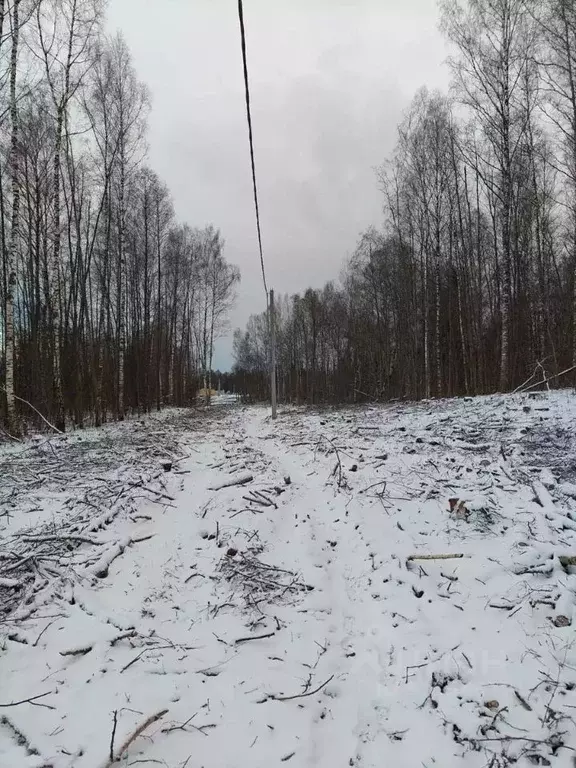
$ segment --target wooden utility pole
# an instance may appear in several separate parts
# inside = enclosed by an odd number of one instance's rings
[[[271,397],[272,419],[276,419],[277,415],[277,398],[276,375],[276,326],[275,317],[274,294],[273,288],[270,291],[269,309],[270,321],[270,339],[271,351],[270,355],[271,375]]]

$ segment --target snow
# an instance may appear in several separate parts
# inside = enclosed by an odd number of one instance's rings
[[[180,411],[1,449],[0,500],[0,767],[106,768],[113,765],[160,765],[172,768],[262,768],[286,763],[295,766],[417,767],[574,765],[576,678],[573,620],[576,562],[576,396],[566,390],[530,397],[519,395],[321,410],[285,408],[274,423],[265,408],[225,404],[188,412]],[[36,557],[23,563],[31,546]],[[117,723],[110,762],[114,716]]]

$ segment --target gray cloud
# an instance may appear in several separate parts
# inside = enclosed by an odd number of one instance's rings
[[[395,143],[396,127],[415,90],[422,85],[446,87],[448,75],[443,63],[447,53],[438,30],[435,0],[244,0],[263,240],[269,285],[279,292],[297,292],[337,277],[346,258],[354,249],[360,231],[381,221],[381,198],[373,171],[391,151]],[[110,0],[109,29],[122,29],[132,51],[139,75],[150,87],[153,100],[149,144],[149,161],[171,188],[178,216],[196,226],[211,222],[220,227],[226,240],[226,257],[240,267],[243,278],[231,325],[242,326],[249,315],[264,308],[253,208],[236,0]],[[215,364],[224,368],[231,364],[229,338],[219,342]]]

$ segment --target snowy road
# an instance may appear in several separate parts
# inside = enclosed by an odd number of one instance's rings
[[[274,424],[262,408],[226,408],[193,432],[181,431],[182,458],[167,475],[166,487],[114,517],[93,542],[83,543],[53,585],[53,599],[6,616],[0,653],[0,765],[4,768],[101,768],[114,765],[162,765],[171,768],[267,768],[285,763],[296,766],[419,767],[538,765],[575,766],[576,656],[572,618],[576,578],[569,558],[576,555],[576,459],[574,455],[575,397],[563,392],[540,398],[500,397],[318,412],[285,411]],[[33,530],[30,510],[23,519],[16,508],[3,534]],[[251,482],[210,490],[235,477],[250,473]],[[116,555],[98,578],[102,547]]]

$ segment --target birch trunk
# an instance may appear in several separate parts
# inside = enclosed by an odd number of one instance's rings
[[[20,197],[20,192],[18,176],[19,168],[18,154],[19,144],[19,130],[16,87],[17,83],[17,70],[19,35],[19,12],[20,0],[14,0],[13,7],[13,27],[10,69],[10,114],[11,128],[10,167],[12,190],[11,228],[8,246],[7,260],[8,262],[5,309],[5,330],[6,368],[5,383],[8,427],[14,435],[20,431],[15,405],[14,372],[15,341],[14,336],[14,296],[17,278],[16,269]]]
[[[117,320],[118,332],[117,344],[118,348],[118,381],[117,404],[117,417],[120,421],[124,420],[125,412],[124,392],[125,382],[125,353],[126,341],[125,318],[125,292],[124,277],[125,267],[124,263],[125,255],[125,205],[126,163],[124,141],[124,127],[121,126],[120,174],[119,203],[119,236],[118,247],[117,308],[118,316]]]

